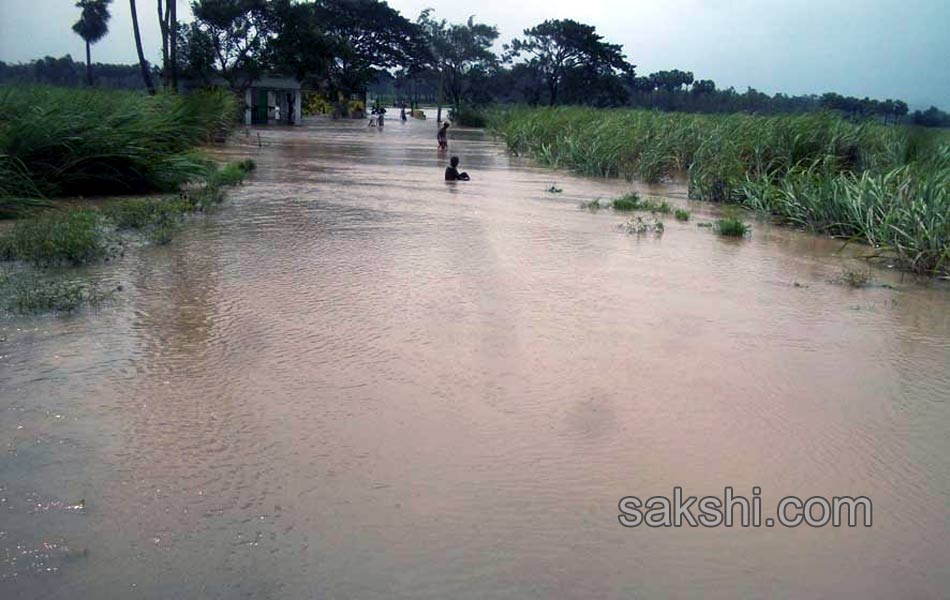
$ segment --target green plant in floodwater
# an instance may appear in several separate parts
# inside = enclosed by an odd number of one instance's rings
[[[685,222],[690,220],[690,211],[683,209],[675,209],[674,214],[676,220]]]
[[[19,260],[28,261],[40,266],[59,264],[79,265],[109,257],[116,249],[115,242],[105,229],[102,217],[98,212],[89,210],[49,210],[33,217],[16,221],[9,231],[0,238],[0,258],[7,260]]]
[[[712,228],[714,227],[714,223],[710,222],[699,222],[698,224],[697,222],[697,227],[704,228]]]
[[[633,211],[642,209],[643,203],[638,193],[636,192],[632,192],[612,200],[612,209],[619,211]]]
[[[751,227],[739,219],[734,217],[725,217],[716,221],[715,228],[716,232],[721,236],[734,237],[744,237],[750,232]]]
[[[585,174],[656,181],[687,173],[691,198],[732,203],[773,215],[779,222],[847,240],[868,243],[880,255],[908,270],[933,275],[950,273],[950,132],[845,120],[831,113],[766,117],[742,114],[704,115],[620,109],[612,110],[578,107],[498,109],[490,113],[490,126],[514,153],[533,156],[549,165],[570,167]]]
[[[178,223],[169,223],[163,223],[151,228],[148,232],[148,236],[149,240],[158,245],[168,245],[172,240],[179,227]]]
[[[196,208],[194,204],[187,199],[177,198],[147,198],[143,199],[126,199],[116,201],[102,208],[102,212],[119,230],[130,229],[136,230],[168,225],[180,221],[183,215],[193,212]]]
[[[623,211],[640,211],[664,214],[668,214],[672,212],[672,208],[666,200],[658,202],[647,199],[642,199],[637,192],[631,192],[612,201],[612,206],[614,210]]]
[[[859,270],[845,269],[839,277],[832,281],[834,282],[847,285],[854,288],[859,288],[867,286],[870,283],[871,277],[869,270]]]
[[[603,208],[604,208],[599,198],[591,201],[581,203],[579,208],[592,212],[596,212]]]
[[[111,298],[113,292],[103,293],[95,287],[74,281],[47,281],[21,275],[5,277],[0,283],[0,295],[4,300],[4,307],[9,311],[22,314],[48,312],[71,312],[83,306],[98,306]]]

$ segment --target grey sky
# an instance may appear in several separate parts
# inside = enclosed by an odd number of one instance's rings
[[[735,86],[741,92],[748,86],[770,93],[781,91],[793,94],[836,91],[847,95],[902,98],[918,108],[934,105],[950,109],[950,0],[521,0],[475,0],[467,3],[447,0],[391,0],[389,4],[413,20],[424,7],[433,7],[438,17],[460,22],[475,13],[477,20],[498,25],[503,41],[520,34],[523,29],[548,18],[570,18],[593,25],[611,42],[620,43],[640,74],[673,67],[693,71],[698,78],[713,78],[719,87]],[[79,13],[70,0],[0,0],[0,60],[11,62],[26,61],[46,55],[84,57],[84,43],[69,29]],[[132,63],[136,60],[127,1],[114,0],[109,36],[93,47],[93,61]],[[137,4],[149,60],[160,56],[155,0],[138,0]],[[179,0],[180,12],[187,16],[187,1]]]

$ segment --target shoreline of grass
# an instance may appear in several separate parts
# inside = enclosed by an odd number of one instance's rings
[[[853,123],[831,114],[769,117],[746,115],[700,115],[624,109],[597,109],[580,107],[522,108],[491,111],[489,127],[517,154],[525,154],[553,167],[568,167],[583,174],[659,182],[687,172],[690,198],[740,205],[771,216],[776,222],[839,238],[867,243],[908,271],[934,276],[950,272],[950,133],[868,123]]]

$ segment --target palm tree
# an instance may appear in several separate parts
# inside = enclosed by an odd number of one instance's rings
[[[135,0],[130,0],[130,6],[134,37],[142,76],[147,89],[150,95],[155,95],[155,90],[149,72],[149,67],[144,55],[141,39]]]
[[[90,47],[105,36],[108,32],[108,22],[111,16],[107,8],[112,0],[77,0],[76,7],[82,9],[80,19],[73,25],[72,29],[85,40],[86,49],[87,82],[89,86],[93,85]]]

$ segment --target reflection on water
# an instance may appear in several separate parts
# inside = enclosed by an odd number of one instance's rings
[[[376,129],[359,122],[322,122],[300,129],[267,129],[238,140],[222,154],[253,157],[260,167],[219,213],[193,226],[170,246],[144,248],[115,265],[90,268],[89,276],[126,289],[116,306],[72,316],[11,319],[0,324],[0,595],[7,597],[504,597],[831,596],[936,597],[950,585],[946,498],[950,495],[947,391],[950,387],[950,295],[940,286],[922,286],[885,271],[874,275],[891,286],[855,290],[827,283],[854,262],[838,254],[839,244],[757,222],[748,241],[721,240],[705,229],[668,219],[664,236],[629,236],[618,231],[619,215],[578,211],[579,201],[616,195],[632,184],[579,178],[509,157],[482,132],[454,130],[450,149],[476,181],[446,185],[432,120]],[[617,522],[616,502],[624,495],[670,494],[675,484],[698,496],[761,486],[766,508],[785,495],[869,495],[875,503],[872,529],[622,529]],[[670,185],[639,189],[686,204],[683,188]],[[709,205],[690,205],[699,220],[712,217]]]

